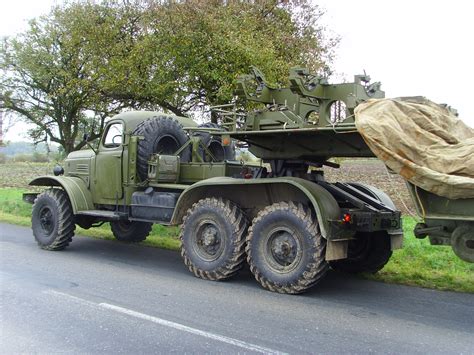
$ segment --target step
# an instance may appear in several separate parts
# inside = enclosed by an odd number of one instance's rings
[[[121,212],[112,211],[104,210],[89,210],[85,211],[81,211],[76,214],[85,216],[96,217],[103,219],[110,220],[117,220],[128,219],[128,214]]]

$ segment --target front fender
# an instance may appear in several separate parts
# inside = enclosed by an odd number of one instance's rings
[[[69,198],[74,214],[75,214],[81,211],[93,210],[94,208],[93,202],[91,194],[83,180],[76,177],[54,176],[42,176],[36,178],[29,183],[30,186],[60,186],[65,190]]]
[[[276,202],[294,200],[304,202],[308,202],[315,212],[319,223],[322,236],[327,239],[334,235],[333,225],[330,221],[335,221],[340,219],[340,209],[334,197],[326,190],[322,187],[310,181],[294,177],[287,177],[263,179],[239,179],[227,177],[217,177],[200,181],[192,185],[181,194],[176,206],[171,222],[173,224],[180,224],[187,210],[192,206],[192,204],[205,197],[220,197],[227,198],[233,201],[243,208],[254,208],[258,205],[262,206]]]

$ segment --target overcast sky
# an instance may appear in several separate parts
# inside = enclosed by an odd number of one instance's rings
[[[353,1],[345,0],[314,0],[327,11],[322,20],[330,30],[341,38],[334,67],[336,71],[348,80],[352,80],[352,76],[366,71],[374,81],[381,81],[387,97],[422,95],[436,102],[449,104],[458,110],[461,118],[474,128],[473,86],[474,82],[474,48],[473,44],[474,26],[474,2],[466,0],[437,1],[419,0],[398,0],[394,1],[364,0]],[[0,14],[0,36],[11,35],[26,28],[27,19],[47,13],[51,5],[62,2],[51,0],[16,0],[3,2]],[[9,140],[21,140],[24,127],[13,127],[5,138]]]
[[[339,72],[343,72],[349,80],[356,74],[366,70],[373,80],[382,82],[382,87],[386,92],[386,97],[411,96],[421,95],[439,103],[447,103],[458,110],[460,117],[474,127],[473,84],[474,86],[474,2],[463,0],[440,1],[408,0],[387,1],[367,0],[350,1],[336,0],[318,0],[317,3],[327,10],[323,19],[326,25],[341,38],[334,67]]]

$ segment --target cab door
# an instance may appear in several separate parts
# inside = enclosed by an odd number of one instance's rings
[[[114,204],[123,198],[123,175],[122,166],[124,133],[124,125],[122,121],[111,121],[106,127],[105,132],[101,140],[96,158],[95,175],[95,203]]]

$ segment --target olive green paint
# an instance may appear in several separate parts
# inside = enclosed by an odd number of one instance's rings
[[[242,179],[243,165],[237,162],[202,162],[199,152],[201,141],[193,136],[187,144],[191,145],[193,161],[188,163],[179,162],[177,172],[169,167],[160,170],[159,164],[171,164],[171,159],[152,158],[151,167],[157,168],[157,174],[146,181],[139,181],[136,169],[138,143],[141,137],[132,135],[137,126],[145,120],[158,116],[170,117],[178,121],[192,136],[192,132],[199,129],[197,124],[189,118],[149,111],[119,113],[109,120],[96,149],[71,153],[65,160],[65,176],[35,179],[31,184],[62,186],[70,195],[75,213],[86,210],[106,208],[110,211],[121,206],[130,206],[132,194],[149,186],[160,191],[182,191],[171,222],[178,225],[189,207],[200,198],[212,196],[229,198],[245,209],[248,216],[252,217],[260,209],[272,203],[284,201],[300,202],[312,206],[320,225],[322,235],[331,241],[346,240],[354,233],[339,229],[340,209],[334,197],[322,187],[310,181],[295,177],[285,177],[266,179]],[[265,159],[302,159],[314,162],[323,162],[331,156],[373,156],[361,137],[355,131],[354,120],[351,116],[356,105],[363,100],[384,95],[378,83],[369,85],[367,77],[358,76],[354,83],[331,85],[323,78],[310,75],[302,68],[293,68],[289,77],[289,86],[285,88],[274,88],[269,85],[261,73],[255,68],[251,75],[239,77],[237,93],[243,99],[266,105],[262,108],[248,112],[243,117],[236,111],[228,113],[219,108],[217,115],[224,115],[223,123],[229,130],[221,133],[211,129],[208,132],[247,141],[250,151]],[[108,127],[118,123],[123,126],[122,143],[116,146],[105,143]],[[345,122],[331,122],[331,105],[338,100],[344,103]],[[256,90],[252,92],[252,81],[258,84]]]
[[[294,201],[304,203],[308,202],[313,207],[320,225],[322,235],[326,238],[335,237],[331,230],[331,226],[330,221],[336,221],[340,215],[340,210],[335,199],[330,193],[320,186],[303,179],[292,177],[265,179],[235,179],[227,177],[217,177],[204,180],[196,183],[184,190],[179,199],[171,223],[174,224],[180,224],[187,210],[198,200],[207,196],[216,196],[230,199],[235,202],[244,209],[252,209],[258,206],[264,206],[273,203],[283,201]],[[249,212],[251,217],[252,211]]]
[[[42,176],[36,178],[29,183],[29,185],[36,186],[41,186],[62,187],[68,195],[74,213],[94,209],[93,199],[90,191],[82,179],[75,177],[57,176]]]

